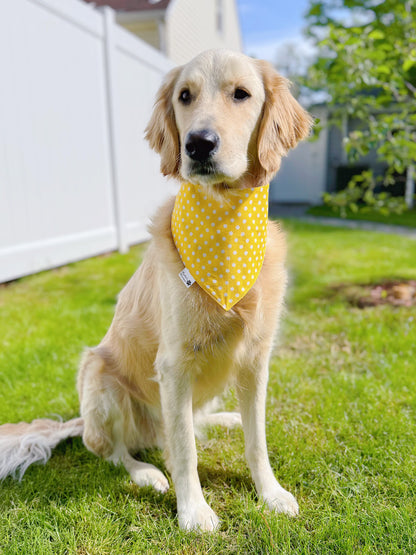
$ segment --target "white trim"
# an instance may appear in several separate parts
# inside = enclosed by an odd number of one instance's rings
[[[159,19],[157,22],[159,38],[159,47],[161,52],[165,55],[166,55],[167,51],[166,30],[166,23],[164,19]]]
[[[171,14],[171,13],[178,1],[179,0],[170,0],[165,10],[165,20],[167,21]]]
[[[243,40],[241,26],[240,17],[237,2],[237,0],[233,0],[233,8],[235,15],[236,20],[238,29],[240,51],[242,52],[244,50],[243,46]]]

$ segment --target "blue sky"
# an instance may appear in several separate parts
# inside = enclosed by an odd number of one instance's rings
[[[302,36],[302,29],[305,25],[304,15],[310,5],[310,0],[237,0],[243,39],[244,50],[246,54],[274,61],[278,47],[287,42],[305,45],[305,41]]]

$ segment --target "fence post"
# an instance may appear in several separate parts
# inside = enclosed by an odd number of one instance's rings
[[[110,157],[111,182],[113,194],[114,214],[117,233],[117,239],[118,249],[120,253],[126,253],[129,247],[126,234],[124,213],[122,205],[122,193],[119,169],[119,160],[118,151],[120,142],[119,141],[117,122],[117,92],[115,70],[115,53],[114,30],[115,21],[114,12],[110,7],[104,7],[102,10],[104,25],[105,72],[107,105],[107,116],[109,135]]]

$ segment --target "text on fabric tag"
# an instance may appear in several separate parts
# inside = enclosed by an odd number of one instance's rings
[[[187,268],[184,268],[178,275],[182,281],[186,286],[188,289],[195,281],[195,280],[192,276]]]

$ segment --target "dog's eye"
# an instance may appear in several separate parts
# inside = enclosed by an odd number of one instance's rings
[[[182,90],[179,96],[179,101],[184,104],[189,104],[191,101],[191,95],[189,89],[185,89],[183,90]]]
[[[241,88],[236,88],[233,94],[233,96],[234,100],[238,101],[242,101],[245,100],[251,96],[247,91]]]

